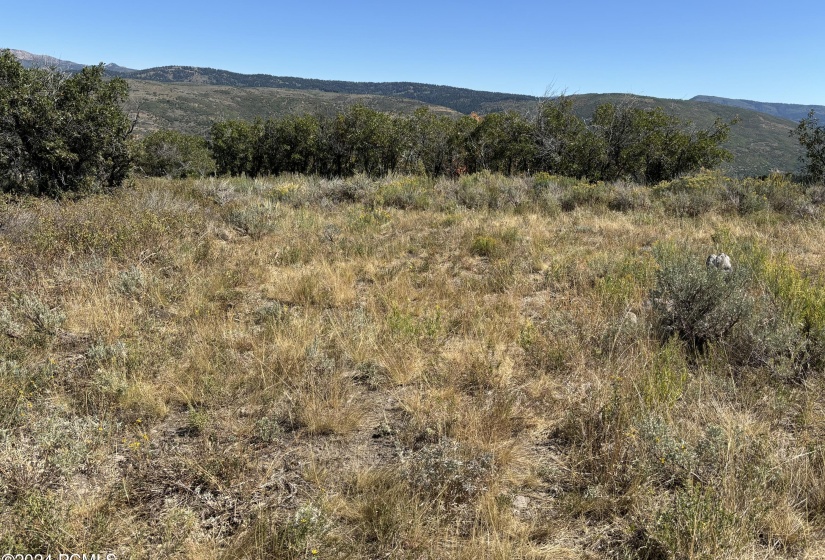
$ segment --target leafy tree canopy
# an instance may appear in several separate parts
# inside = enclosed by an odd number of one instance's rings
[[[120,78],[104,81],[104,66],[88,67],[70,77],[55,69],[37,68],[25,69],[9,51],[0,51],[0,190],[58,197],[69,192],[80,192],[120,186],[129,172],[129,157],[125,140],[133,127],[121,107],[128,94],[128,84]]]
[[[825,183],[825,125],[819,125],[819,121],[815,114],[814,110],[811,110],[806,118],[800,121],[796,129],[791,131],[791,135],[796,137],[805,151],[801,159],[804,166],[803,179],[808,182],[815,183]]]
[[[133,164],[136,170],[148,176],[157,176],[173,178],[183,178],[193,176],[202,177],[215,172],[215,164],[204,138],[171,130],[160,130],[151,133],[134,143],[132,153]]]
[[[408,116],[391,115],[356,105],[333,117],[305,115],[256,122],[230,121],[215,123],[211,129],[212,149],[220,173],[256,175],[262,173],[299,172],[341,177],[359,173],[382,175],[396,171],[436,176],[488,171],[513,174],[541,171],[595,181],[629,179],[648,184],[658,183],[701,168],[713,168],[732,156],[720,146],[727,140],[730,124],[719,120],[709,130],[699,130],[659,109],[643,109],[607,104],[598,107],[590,119],[582,119],[574,113],[572,101],[564,96],[543,101],[533,119],[515,112],[495,113],[481,117],[475,114],[454,119],[423,108]]]

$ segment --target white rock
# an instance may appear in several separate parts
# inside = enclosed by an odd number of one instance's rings
[[[517,510],[524,510],[529,506],[530,500],[527,496],[519,495],[513,498],[513,508]]]
[[[730,257],[724,253],[722,253],[717,256],[717,262],[716,266],[721,269],[725,271],[730,271],[732,268]]]
[[[719,255],[713,254],[709,255],[706,261],[707,268],[714,267],[720,270],[727,271],[732,271],[732,265],[730,257],[724,253],[717,254]]]

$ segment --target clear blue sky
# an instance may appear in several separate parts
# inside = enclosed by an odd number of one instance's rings
[[[288,2],[146,0],[139,2],[6,1],[0,11],[0,47],[15,48],[83,63],[112,62],[137,69],[172,64],[213,67],[239,72],[360,81],[412,81],[541,96],[548,88],[571,93],[623,92],[682,99],[701,94],[766,101],[825,105],[825,0],[786,0],[781,2],[708,0],[658,1],[459,1],[296,1]]]

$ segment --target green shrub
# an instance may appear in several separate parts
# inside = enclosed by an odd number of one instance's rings
[[[417,209],[426,209],[431,204],[434,192],[430,181],[424,177],[407,176],[407,177],[390,178],[390,180],[381,184],[375,194],[374,200],[378,205],[406,209],[410,208]]]
[[[779,379],[796,379],[825,365],[825,286],[822,279],[803,274],[782,255],[774,255],[756,239],[735,239],[726,229],[713,234],[713,241],[720,246],[729,247],[731,252],[736,255],[740,271],[749,275],[752,306],[751,312],[737,326],[725,342],[727,358],[730,363],[763,368]]]
[[[444,439],[436,443],[424,446],[410,457],[406,465],[406,470],[412,486],[430,498],[436,500],[448,512],[472,502],[475,498],[486,490],[494,471],[494,463],[492,454],[485,452],[479,452],[455,441],[448,439]]]
[[[808,214],[808,208],[811,202],[802,185],[794,183],[785,175],[777,173],[773,173],[764,178],[747,178],[740,181],[732,181],[727,184],[730,199],[737,207],[739,213],[745,215],[771,209],[777,212],[802,217]]]
[[[160,130],[151,133],[132,145],[132,157],[135,168],[144,175],[173,178],[200,177],[213,174],[216,168],[205,139],[198,136],[185,134],[174,130]]]
[[[602,182],[594,184],[582,183],[578,183],[564,190],[560,200],[562,210],[566,211],[570,211],[574,210],[578,207],[602,208],[609,207],[615,198],[615,194],[612,187]]]
[[[86,352],[86,357],[90,364],[96,366],[121,363],[125,362],[128,355],[126,346],[123,341],[119,340],[111,344],[107,344],[103,341],[99,341],[91,345]]]
[[[670,214],[681,217],[696,217],[721,206],[722,201],[729,200],[728,191],[732,184],[732,180],[715,171],[703,171],[694,175],[681,177],[667,182],[661,183],[654,188],[654,195],[662,200],[665,208]]]
[[[711,560],[734,554],[742,550],[747,538],[747,532],[742,527],[742,520],[725,508],[719,495],[711,488],[695,483],[677,491],[671,503],[660,513],[656,522],[655,536],[671,553],[673,558],[683,558]]]
[[[142,270],[132,264],[129,268],[118,273],[117,280],[114,284],[117,291],[126,296],[137,296],[141,294],[147,285],[147,280]]]
[[[705,191],[697,191],[692,193],[686,192],[672,193],[668,193],[662,196],[662,200],[666,211],[670,214],[679,217],[696,217],[706,213],[712,210],[716,204],[716,198],[712,194]]]
[[[470,250],[473,255],[482,257],[493,258],[500,257],[503,253],[503,247],[500,241],[492,237],[485,235],[479,235],[474,238]]]
[[[728,360],[736,364],[764,368],[777,378],[785,380],[798,379],[811,365],[813,345],[799,323],[792,320],[770,296],[764,296],[757,301],[758,306],[747,320],[742,323],[728,345]]]
[[[553,183],[554,177],[550,174],[542,171],[537,173],[532,177],[533,183],[533,189],[537,191],[546,190],[550,188]]]
[[[818,370],[825,366],[825,287],[820,280],[805,277],[797,268],[782,258],[772,258],[765,263],[765,268],[762,273],[770,301],[778,307],[777,313],[771,313],[767,315],[768,320],[774,321],[785,330],[784,342],[780,347],[784,351],[779,355],[787,358],[792,357],[795,363],[804,370]],[[804,342],[804,346],[800,347],[800,340]]]
[[[289,318],[289,309],[285,304],[275,301],[264,305],[255,310],[252,315],[255,324],[262,325],[284,322]]]
[[[655,286],[651,293],[655,330],[664,342],[674,335],[685,341],[692,350],[702,351],[708,343],[723,341],[739,323],[748,319],[752,309],[752,302],[747,293],[749,275],[744,267],[738,266],[729,272],[706,266],[703,258],[691,254],[685,247],[659,245],[654,253],[659,265]]]
[[[225,216],[226,222],[243,233],[255,239],[258,239],[272,232],[277,226],[274,215],[274,207],[270,202],[254,204],[231,203],[226,206]]]
[[[507,206],[514,207],[519,206],[524,195],[511,179],[500,174],[484,171],[482,172],[463,176],[451,185],[448,194],[459,205],[469,209],[499,209]]]
[[[561,211],[561,207],[559,199],[556,193],[551,189],[544,189],[539,191],[533,191],[531,198],[531,202],[534,210],[537,210],[548,216],[556,216]]]
[[[57,333],[62,326],[66,319],[65,314],[56,307],[52,308],[43,303],[36,295],[23,294],[22,296],[13,296],[13,300],[14,306],[19,314],[30,322],[35,331],[42,334],[53,335]]]
[[[331,203],[335,204],[357,202],[366,203],[374,199],[375,193],[377,189],[375,182],[366,175],[357,175],[345,180],[340,178],[332,179],[325,179],[320,181],[316,184],[310,197],[310,202],[327,203]]]
[[[277,558],[287,560],[318,557],[324,538],[330,527],[330,523],[321,509],[313,504],[304,504],[291,517],[284,519],[270,511],[263,512],[235,542],[225,558]]]
[[[612,184],[612,197],[607,201],[608,206],[611,210],[624,212],[647,209],[651,207],[650,193],[650,189],[645,187],[622,182]]]
[[[559,192],[565,189],[570,188],[580,183],[579,179],[558,175],[554,175],[541,171],[532,176],[532,188],[534,192]]]

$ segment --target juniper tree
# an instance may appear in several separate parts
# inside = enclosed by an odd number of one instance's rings
[[[54,196],[120,186],[128,174],[130,161],[125,140],[134,126],[121,107],[128,94],[128,85],[122,78],[104,80],[104,65],[87,67],[77,74],[68,75],[54,68],[24,68],[9,51],[0,51],[0,187],[2,191]]]
[[[812,109],[806,118],[801,120],[796,129],[791,131],[791,136],[795,136],[805,151],[804,155],[800,158],[804,166],[803,178],[806,182],[815,183],[825,183],[825,125],[820,125],[814,111]]]

